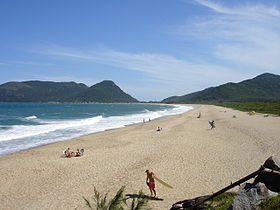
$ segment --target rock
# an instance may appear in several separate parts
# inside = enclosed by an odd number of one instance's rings
[[[280,192],[280,175],[276,173],[274,173],[263,171],[256,177],[253,184],[247,183],[242,185],[238,193],[235,197],[232,206],[228,209],[235,210],[254,210],[257,205],[261,203],[261,201],[271,194],[270,190],[274,192]],[[263,165],[263,167],[276,171],[280,171],[280,160],[275,157],[271,157],[267,159]]]
[[[255,210],[257,205],[261,203],[263,199],[267,197],[269,194],[268,190],[264,184],[260,183],[255,184],[245,183],[240,188],[237,194],[234,199],[232,206],[228,209],[233,210]]]

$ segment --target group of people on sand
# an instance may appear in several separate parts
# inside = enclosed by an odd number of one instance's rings
[[[70,148],[66,148],[68,149],[64,151],[65,158],[66,157],[70,157],[68,158],[73,157],[78,157],[82,155],[79,149],[76,150],[76,152],[70,150]]]

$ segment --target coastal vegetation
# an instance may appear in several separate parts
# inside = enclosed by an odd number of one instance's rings
[[[270,114],[279,115],[280,117],[280,102],[223,102],[219,103],[213,103],[214,105],[226,107],[242,111],[249,112],[254,111],[259,113]]]
[[[232,205],[234,197],[237,194],[233,192],[227,192],[225,193],[224,193],[214,198],[212,202],[211,207],[206,210],[224,210],[230,208],[231,204]]]
[[[90,200],[83,197],[86,203],[86,205],[89,209],[102,210],[126,210],[124,209],[131,210],[148,210],[152,209],[148,207],[148,201],[144,194],[140,191],[138,195],[134,197],[130,203],[127,202],[128,198],[124,195],[125,186],[122,186],[113,198],[108,200],[107,195],[108,197],[108,194],[102,195],[98,192],[96,188],[94,188],[94,193],[93,197],[94,203],[92,204]]]
[[[207,210],[222,210],[229,209],[233,203],[234,197],[237,194],[233,192],[226,192],[228,193],[224,193],[214,198],[211,205]],[[269,197],[263,200],[256,208],[258,210],[273,210],[280,209],[280,194],[277,195],[279,196],[273,197]]]
[[[264,200],[260,205],[258,205],[257,209],[260,210],[280,210],[280,194],[277,195],[279,196],[273,197],[269,197]]]

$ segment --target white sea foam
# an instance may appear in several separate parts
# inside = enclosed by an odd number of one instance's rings
[[[38,125],[18,125],[12,126],[9,130],[1,132],[0,137],[0,141],[6,141],[16,139],[40,135],[56,131],[58,130],[69,129],[82,126],[92,125],[96,123],[102,119],[102,116],[97,116],[99,117],[95,117],[81,120],[67,121],[40,121],[45,123],[46,124]]]
[[[98,116],[90,118],[75,120],[45,120],[39,119],[35,116],[30,116],[27,118],[34,120],[40,121],[40,125],[18,125],[12,126],[8,129],[1,130],[0,135],[0,155],[2,155],[50,143],[65,140],[84,135],[88,134],[126,126],[131,124],[143,122],[143,118],[146,121],[166,116],[175,115],[188,111],[193,108],[189,106],[173,106],[173,109],[167,109],[159,111],[152,111],[146,110],[142,113],[120,116],[114,116],[106,117]]]
[[[35,115],[26,117],[24,118],[28,120],[37,119],[37,116],[33,116]]]

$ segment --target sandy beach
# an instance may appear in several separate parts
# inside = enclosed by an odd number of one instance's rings
[[[48,145],[0,157],[0,209],[87,209],[82,196],[90,199],[93,194],[94,185],[101,193],[109,192],[108,197],[112,197],[121,186],[126,186],[125,194],[136,194],[140,189],[148,196],[149,191],[145,183],[146,179],[145,170],[150,168],[157,176],[173,186],[173,190],[156,183],[156,189],[160,200],[149,200],[149,206],[156,210],[169,209],[173,203],[185,199],[208,194],[214,192],[254,171],[269,157],[273,155],[279,155],[280,147],[280,117],[271,116],[265,117],[261,113],[250,116],[247,113],[220,107],[204,105],[193,105],[194,109],[186,113],[141,124],[94,134]],[[85,153],[82,157],[72,158],[61,158],[62,153],[68,146],[72,149],[85,148]],[[208,121],[215,120],[216,128],[211,130]],[[164,128],[159,132],[155,132],[158,126]],[[199,112],[201,112],[201,118],[197,118]]]

